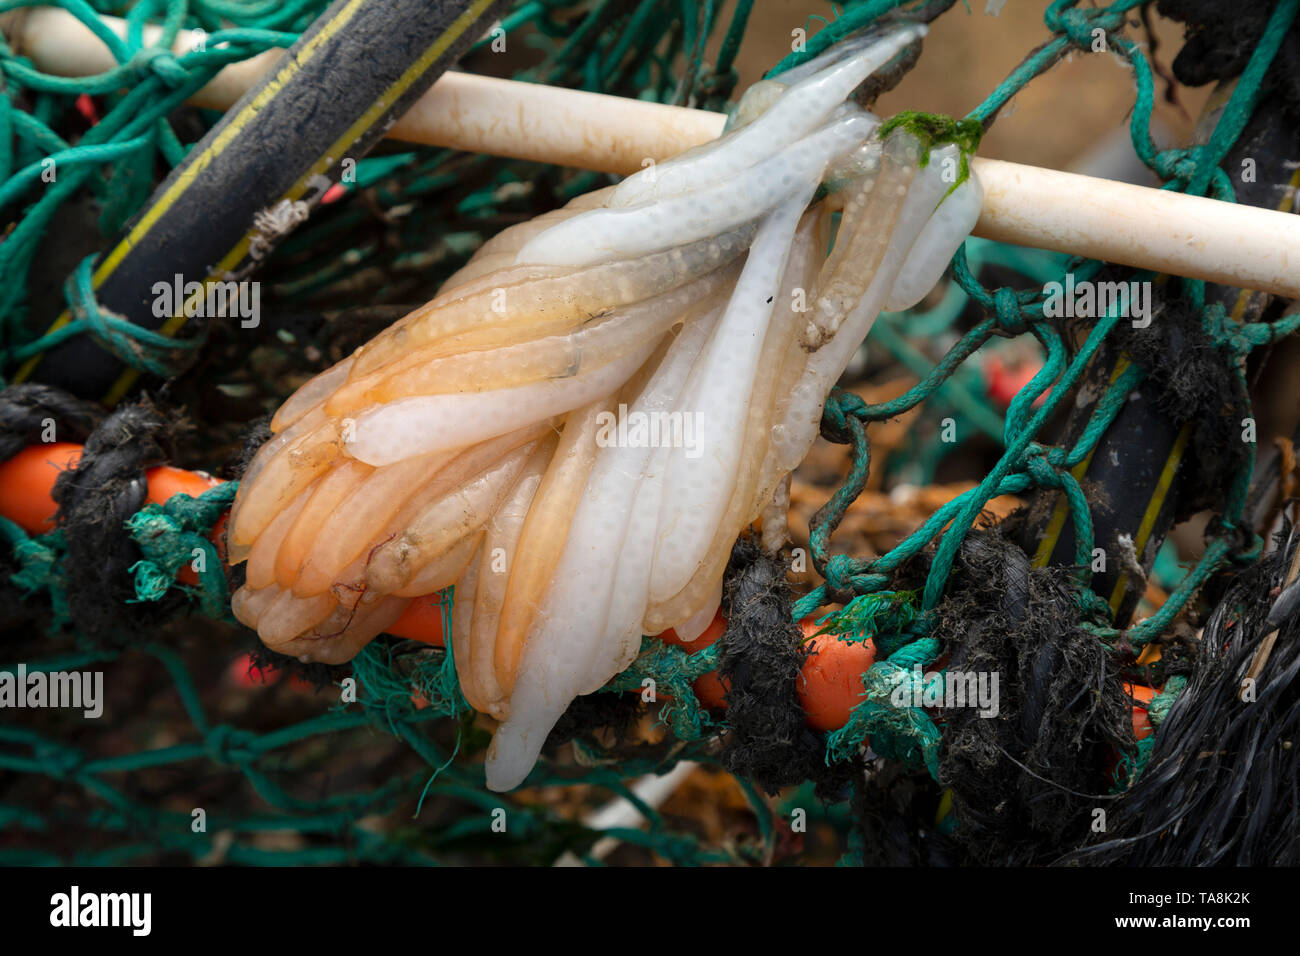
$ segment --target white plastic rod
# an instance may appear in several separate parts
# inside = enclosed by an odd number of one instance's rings
[[[646,160],[663,160],[719,135],[727,118],[723,114],[450,71],[444,74],[385,135],[409,142],[625,175],[640,168]],[[66,77],[85,77],[107,72],[118,65],[109,48],[75,16],[60,8],[35,6],[0,17],[0,25],[16,54],[28,57],[43,72]],[[191,104],[210,109],[228,109],[284,56],[284,50],[268,50],[248,60],[229,65],[190,99]],[[211,43],[206,36],[182,29],[171,48],[178,57]],[[120,37],[126,37],[125,20],[103,16],[103,23]],[[156,44],[162,28],[145,26],[144,43]]]
[[[973,165],[986,193],[975,235],[1006,242],[1080,255],[1125,265],[1300,298],[1300,216],[1047,169],[976,157]],[[722,114],[541,85],[450,72],[444,75],[387,134],[405,141],[625,175],[718,136],[726,120]],[[106,46],[76,18],[60,8],[29,8],[0,20],[13,48],[43,71],[64,76],[93,76],[117,65]],[[197,105],[226,110],[283,55],[270,50],[254,59],[227,67],[193,98]],[[173,47],[179,54],[193,49],[200,38],[183,30]],[[104,17],[110,27],[124,37],[124,21]]]
[[[1236,287],[1271,292],[1287,298],[1300,297],[1300,216],[1094,177],[976,157],[972,164],[985,191],[984,207],[974,233],[985,238],[1058,251],[1170,274],[1192,277]]]

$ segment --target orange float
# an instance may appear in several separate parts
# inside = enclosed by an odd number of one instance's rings
[[[444,605],[441,593],[414,598],[396,622],[387,628],[386,633],[399,637],[423,642],[438,647],[444,647]]]
[[[56,442],[29,446],[10,459],[0,464],[0,514],[12,521],[32,536],[54,530],[53,520],[58,508],[52,497],[53,487],[60,473],[73,467],[80,459],[83,449],[83,445],[67,442]]]
[[[146,502],[163,506],[173,495],[180,494],[196,497],[222,481],[204,472],[194,472],[169,466],[156,466],[145,471],[147,486]],[[209,537],[216,546],[220,557],[224,562],[225,556],[224,533],[228,516],[223,514],[210,530]],[[191,586],[198,585],[198,576],[188,562],[179,572],[177,578],[181,583]]]
[[[851,710],[860,703],[865,693],[861,676],[874,664],[876,653],[874,642],[869,638],[863,641],[846,641],[833,634],[817,635],[818,625],[810,618],[805,618],[800,624],[808,639],[809,653],[802,670],[798,689],[799,697],[805,711],[807,725],[814,730],[825,732],[837,730],[848,722]]]
[[[818,626],[810,616],[799,623],[810,644],[810,652],[803,665],[797,691],[809,728],[819,732],[834,731],[845,725],[853,707],[860,703],[865,692],[860,676],[874,663],[876,650],[870,638],[861,642],[840,640],[835,634],[817,635]],[[718,710],[726,708],[724,683],[716,672],[709,672],[696,680],[693,685],[697,698],[708,708]],[[689,643],[682,641],[672,629],[658,636],[666,643],[682,647],[693,653],[711,646],[725,633],[726,623],[720,612],[698,640]]]
[[[688,643],[681,640],[674,629],[670,629],[657,636],[665,643],[682,647],[690,653],[694,653],[713,645],[726,631],[726,621],[719,612],[704,632],[694,641]],[[725,697],[727,688],[717,671],[712,671],[697,678],[692,685],[697,698],[706,708],[718,710],[726,707]]]

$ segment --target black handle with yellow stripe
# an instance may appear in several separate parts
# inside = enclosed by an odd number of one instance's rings
[[[1154,563],[1155,555],[1175,519],[1180,468],[1192,425],[1180,428],[1155,405],[1150,389],[1139,387],[1131,392],[1108,430],[1087,457],[1072,472],[1092,505],[1094,547],[1101,549],[1100,560],[1092,564],[1091,589],[1108,604],[1117,627],[1127,623],[1142,593],[1145,577]],[[1025,545],[1036,566],[1067,566],[1075,564],[1076,536],[1063,495],[1055,492],[1039,492],[1031,502]],[[1099,397],[1130,366],[1131,359],[1117,348],[1104,348],[1093,360],[1080,385],[1081,394]],[[1095,409],[1094,402],[1074,407],[1061,443],[1067,447],[1077,440]],[[1134,565],[1141,565],[1142,575],[1136,575]]]
[[[142,327],[174,337],[193,321],[256,321],[247,308],[255,297],[238,288],[279,236],[292,227],[324,192],[381,138],[393,119],[399,116],[488,29],[510,0],[338,0],[313,23],[276,67],[226,114],[167,178],[107,252],[96,261],[92,282],[98,304]],[[80,334],[31,359],[15,374],[15,381],[36,380],[80,395],[114,405],[130,389],[138,375],[91,336]],[[66,311],[49,330],[53,331],[71,320]],[[243,292],[238,306],[230,298]]]

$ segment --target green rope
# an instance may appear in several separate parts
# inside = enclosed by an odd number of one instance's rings
[[[196,570],[199,583],[198,589],[185,589],[194,593],[204,614],[219,619],[229,617],[229,596],[220,555],[208,535],[212,527],[233,502],[238,483],[228,482],[211,489],[196,498],[181,494],[174,495],[163,505],[149,504],[126,522],[127,529],[144,557],[129,569],[135,577],[136,600],[141,601],[158,601],[173,586],[179,572],[187,565]]]

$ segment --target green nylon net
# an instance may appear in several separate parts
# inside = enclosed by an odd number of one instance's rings
[[[204,706],[204,662],[147,633],[127,651],[80,645],[26,665],[29,671],[111,666],[123,657],[148,658],[174,691],[168,702],[193,728],[182,740],[156,740],[130,729],[106,726],[76,737],[0,724],[0,768],[26,779],[1,791],[0,832],[23,837],[0,849],[0,863],[95,863],[182,859],[256,864],[433,863],[446,859],[550,860],[566,849],[586,854],[599,836],[540,799],[486,793],[474,755],[486,745],[457,686],[449,654],[404,642],[374,642],[354,661],[355,692],[328,711],[269,728],[255,718],[215,719]],[[874,751],[935,775],[941,732],[920,709],[899,711],[889,693],[940,655],[928,627],[963,540],[990,499],[1040,488],[1059,489],[1068,505],[1085,586],[1094,542],[1090,504],[1071,470],[1087,457],[1145,373],[1133,364],[1113,381],[1073,447],[1040,445],[1038,436],[1120,320],[1117,312],[1100,317],[1073,351],[1044,316],[1042,289],[985,288],[977,277],[986,261],[1010,262],[1040,283],[1070,271],[1083,281],[1104,265],[970,240],[955,256],[944,301],[916,315],[881,317],[870,339],[916,375],[920,382],[893,401],[873,405],[840,390],[825,405],[825,430],[849,445],[851,470],[810,528],[811,561],[824,580],[793,609],[799,620],[840,594],[858,596],[824,624],[851,639],[874,638],[879,652],[849,724],[825,739],[827,762],[849,759],[869,734]],[[59,5],[97,33],[120,63],[106,74],[74,79],[44,74],[7,48],[0,50],[0,204],[25,203],[0,248],[0,369],[9,376],[22,362],[66,337],[92,333],[140,367],[165,375],[177,359],[176,345],[89,307],[51,337],[32,328],[46,319],[29,281],[44,239],[79,194],[95,197],[101,237],[111,236],[146,199],[160,171],[179,163],[187,148],[168,117],[225,65],[292,42],[327,4],[318,0],[140,0],[60,0]],[[604,182],[606,177],[393,143],[358,163],[354,195],[291,234],[264,268],[274,308],[374,308],[422,300],[493,232]],[[754,4],[688,0],[519,2],[501,25],[529,51],[515,78],[712,109],[724,109],[738,81],[733,65]],[[676,744],[647,756],[577,742],[579,768],[541,762],[529,787],[576,784],[633,800],[648,825],[605,832],[678,864],[760,862],[773,852],[775,813],[817,803],[802,789],[773,806],[742,780],[759,839],[739,846],[709,846],[674,827],[630,790],[629,779],[688,760],[716,763],[715,735],[726,726],[697,703],[691,681],[716,668],[718,645],[694,655],[647,637],[641,657],[605,691],[627,693],[650,677],[670,700],[660,717]],[[1058,0],[1045,11],[1050,41],[1036,50],[967,117],[967,132],[989,122],[1017,91],[1068,54],[1093,47],[1098,29],[1134,77],[1131,137],[1138,156],[1172,189],[1234,201],[1233,186],[1219,165],[1254,110],[1262,78],[1295,20],[1300,0],[1280,1],[1207,143],[1160,151],[1152,140],[1153,68],[1145,51],[1121,32],[1139,0],[1092,8]],[[999,442],[1001,457],[977,486],[948,503],[891,551],[870,561],[830,552],[830,536],[866,484],[871,455],[865,428],[924,404]],[[137,600],[150,603],[181,587],[204,616],[229,621],[227,585],[205,534],[233,498],[233,482],[200,496],[145,507],[126,529],[142,553],[134,573]],[[1254,462],[1253,449],[1228,490],[1215,537],[1160,610],[1120,635],[1101,600],[1083,586],[1079,618],[1102,642],[1141,645],[1164,633],[1198,589],[1223,566],[1255,556],[1237,537]],[[967,360],[994,336],[1033,336],[1045,356],[1041,368],[1000,415],[978,396]],[[61,532],[33,537],[0,518],[13,558],[12,582],[52,608],[51,634],[67,624]],[[1204,329],[1244,383],[1246,354],[1300,327],[1300,314],[1272,323],[1233,323],[1195,280],[1178,280],[1199,311]],[[795,65],[898,7],[937,6],[891,0],[846,3],[769,75]],[[406,757],[323,783],[315,770],[327,754],[358,756],[391,736]],[[944,333],[971,301],[985,314],[935,365],[904,335]],[[416,797],[428,806],[456,804],[478,811],[379,827],[375,821]],[[893,571],[932,544],[936,547],[923,588],[893,591]],[[89,96],[103,111],[74,143],[55,130]],[[171,797],[181,776],[197,783],[207,827],[196,831],[191,806]],[[207,49],[178,56],[166,52],[182,27],[208,30]],[[71,826],[84,837],[74,853],[46,850],[40,837]],[[174,583],[197,547],[212,558],[196,587]],[[386,217],[387,237],[365,231],[375,211],[354,200],[362,189]],[[844,804],[821,805],[816,812],[842,833],[850,824]],[[125,16],[130,27],[125,41],[103,28],[100,15]],[[1183,682],[1173,679],[1151,710],[1157,720]],[[58,181],[33,192],[51,158],[59,165]],[[43,800],[40,781],[83,798]],[[156,47],[141,42],[145,22],[164,26]],[[933,475],[935,452],[919,453],[919,479]],[[510,823],[504,836],[494,833],[494,812],[505,807]],[[298,835],[281,846],[260,837],[279,831]],[[74,303],[88,264],[67,290]],[[0,13],[30,5],[2,0]],[[192,110],[203,124],[217,115]]]

